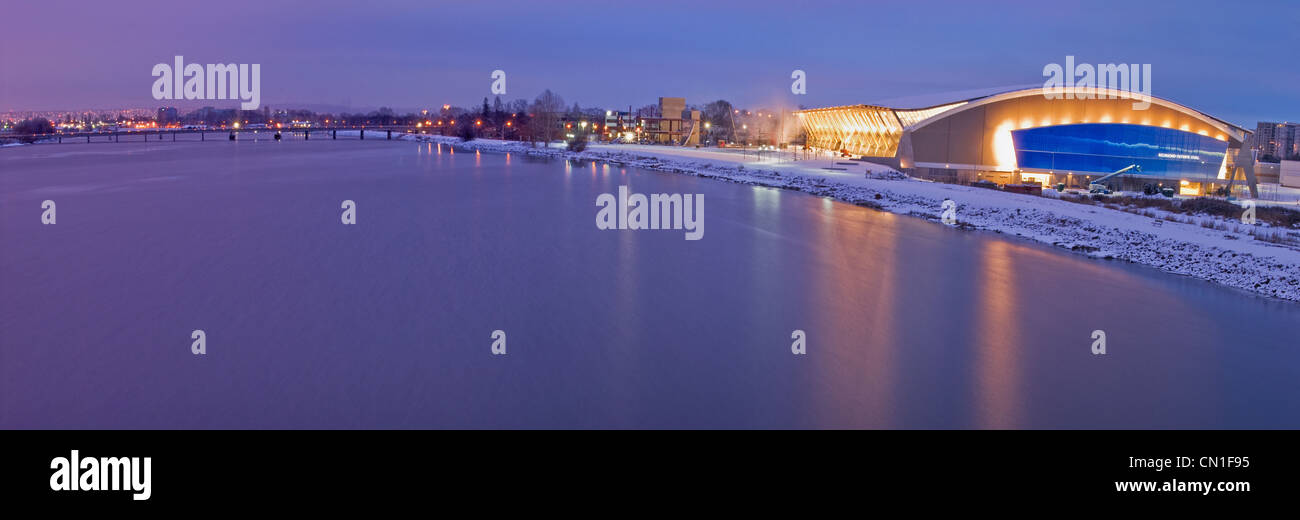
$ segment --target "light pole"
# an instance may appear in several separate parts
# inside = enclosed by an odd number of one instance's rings
[[[748,127],[747,123],[742,123],[742,128],[744,136],[743,141],[743,150],[742,154],[747,157],[747,152],[749,143],[748,140],[749,135],[748,132]]]
[[[731,133],[732,131],[731,137],[734,142],[737,133],[735,128],[734,121],[734,115],[739,113],[739,109],[734,109],[729,115],[730,120],[731,124]]]

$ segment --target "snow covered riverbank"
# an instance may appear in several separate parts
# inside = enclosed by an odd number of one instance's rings
[[[630,166],[800,191],[886,211],[939,221],[944,199],[956,201],[956,226],[1019,236],[1096,257],[1130,261],[1277,298],[1300,302],[1300,251],[1255,239],[1252,235],[1230,228],[1226,230],[1047,197],[1016,194],[966,186],[900,179],[883,166],[867,164],[843,166],[832,160],[781,161],[719,150],[630,145],[592,145],[582,152],[570,152],[561,147],[534,148],[525,143],[491,140],[461,141],[452,137],[403,134],[402,139],[432,142],[487,152],[504,152],[579,160],[595,160]]]

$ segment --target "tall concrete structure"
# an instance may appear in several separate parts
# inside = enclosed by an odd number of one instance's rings
[[[683,116],[686,109],[686,103],[684,98],[674,97],[659,97],[659,118],[643,117],[640,122],[644,133],[647,139],[656,143],[682,145],[692,138],[698,144],[698,133],[693,131],[697,125]],[[696,124],[698,121],[698,111],[693,111]]]
[[[660,97],[658,100],[660,111],[660,117],[672,119],[681,119],[686,105],[684,98],[672,97]]]

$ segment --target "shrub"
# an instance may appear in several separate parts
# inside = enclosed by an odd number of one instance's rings
[[[569,151],[574,152],[580,152],[584,151],[588,143],[588,139],[586,134],[577,134],[568,144]]]
[[[1173,201],[1165,198],[1147,197],[1119,196],[1115,196],[1110,199],[1113,203],[1141,208],[1156,208],[1171,211],[1175,211]]]
[[[1300,211],[1291,209],[1272,206],[1263,206],[1256,209],[1256,217],[1258,221],[1269,223],[1271,225],[1284,228],[1300,228]]]
[[[1240,206],[1220,199],[1200,197],[1202,198],[1182,200],[1179,204],[1179,208],[1185,213],[1200,213],[1228,218],[1239,218],[1243,210]]]

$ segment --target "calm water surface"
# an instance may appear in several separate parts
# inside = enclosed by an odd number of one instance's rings
[[[802,194],[586,162],[538,161],[397,141],[43,144],[0,150],[0,428],[788,427],[964,428],[1299,428],[1300,420],[1300,307],[1124,263],[1094,260],[994,234],[967,232]],[[638,193],[704,193],[705,239],[686,242],[682,231],[604,232],[594,227],[595,198],[622,185]],[[340,225],[340,203],[347,198],[358,204],[358,225]],[[807,331],[808,355],[790,355],[791,330]],[[509,355],[490,355],[491,332],[505,330]],[[57,225],[40,225],[41,200],[57,202]],[[193,329],[207,332],[207,356],[189,353]],[[1108,355],[1089,353],[1095,328],[1107,333]]]

